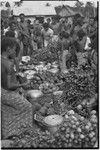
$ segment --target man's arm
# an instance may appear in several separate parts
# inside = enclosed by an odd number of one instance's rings
[[[82,51],[85,47],[86,41],[86,37],[82,37],[84,38],[80,41],[78,41],[78,43],[80,47],[80,48]]]
[[[44,37],[43,28],[41,31],[41,35],[43,43],[43,48],[44,46]]]
[[[13,73],[14,68],[12,67],[14,67],[13,64],[10,64],[8,69],[7,76],[7,88],[10,90],[16,90],[17,88],[24,87],[28,84],[27,83],[21,84],[17,83],[17,79],[16,81],[12,81],[12,76],[16,75],[14,74]],[[15,76],[15,78],[16,78],[16,77]]]
[[[51,29],[49,36],[52,38],[54,33],[55,32]]]

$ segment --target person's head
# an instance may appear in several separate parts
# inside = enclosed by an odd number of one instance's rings
[[[9,31],[5,33],[5,37],[10,37],[14,38],[15,37],[15,33],[13,31]]]
[[[49,25],[51,21],[51,19],[50,18],[46,18],[48,19],[46,20]]]
[[[78,19],[82,17],[81,16],[78,12],[76,15],[75,13],[74,19]]]
[[[10,17],[9,20],[10,21],[15,21],[16,19],[16,17],[14,15]]]
[[[79,18],[78,20],[77,18],[77,23],[76,24],[80,26],[84,25],[83,24],[83,22],[81,18]]]
[[[45,23],[44,22],[44,17],[42,17],[39,22],[41,24]]]
[[[31,23],[31,20],[29,19],[28,18],[27,22],[30,26]]]
[[[16,22],[15,21],[11,21],[9,24],[11,30],[14,31],[15,31],[16,27]]]
[[[63,24],[61,25],[65,24],[65,19],[63,18],[60,19],[60,24]]]
[[[8,57],[9,58],[14,59],[16,56],[16,51],[17,43],[15,39],[10,37],[4,37],[1,41],[1,54],[6,53],[6,54]]]
[[[25,15],[23,14],[21,14],[19,15],[21,22],[24,22],[25,18]]]
[[[86,37],[86,34],[82,29],[78,31],[77,36],[80,38],[78,39],[82,39],[85,35]]]
[[[8,28],[9,25],[8,20],[5,20],[4,23],[4,27],[5,29]]]
[[[59,34],[60,39],[68,39],[69,37],[69,33],[65,32],[66,31],[61,31]]]
[[[52,22],[57,23],[59,22],[60,18],[61,17],[57,15],[52,17]]]
[[[94,18],[90,18],[89,23],[91,26],[94,24]]]
[[[77,21],[81,19],[81,15],[79,14],[75,14],[73,18],[73,24],[76,25],[77,25]]]
[[[47,31],[49,28],[49,24],[48,23],[44,23],[43,26],[45,31]]]

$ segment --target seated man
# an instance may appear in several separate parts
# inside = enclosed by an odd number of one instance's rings
[[[17,43],[15,39],[6,37],[7,38],[3,38],[1,42],[1,99],[2,123],[2,138],[8,138],[9,136],[16,135],[17,135],[22,132],[20,131],[22,130],[21,128],[23,125],[32,127],[32,106],[25,98],[20,95],[19,94],[16,90],[21,87],[24,88],[29,83],[19,84],[16,78],[16,73],[14,69],[14,65],[16,54],[16,47]]]

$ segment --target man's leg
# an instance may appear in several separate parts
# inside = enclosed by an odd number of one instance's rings
[[[26,56],[27,56],[28,52],[28,45],[25,45],[24,43],[23,48],[23,55]]]
[[[34,126],[33,125],[33,116],[32,107],[31,103],[30,103],[23,97],[17,93],[15,92],[9,92],[3,89],[2,88],[1,95],[1,107],[2,123],[2,134],[3,138],[7,138],[8,136],[17,135],[21,133],[22,131],[22,127],[25,126],[26,128]]]
[[[62,72],[66,71],[67,69],[66,62],[66,58],[68,54],[68,50],[64,50],[66,51],[63,51],[62,58],[62,67],[61,68]]]

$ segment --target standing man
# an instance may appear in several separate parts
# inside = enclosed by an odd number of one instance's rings
[[[53,30],[49,28],[49,24],[48,23],[44,23],[43,25],[44,29],[42,29],[42,32],[41,30],[43,39],[44,47],[47,47],[48,44],[50,44],[48,43],[52,41],[53,34],[54,34]]]
[[[19,28],[20,35],[20,39],[23,43],[23,51],[24,49],[23,54],[25,56],[29,54],[28,52],[30,48],[30,51],[32,51],[32,47],[30,34],[29,33],[28,24],[26,20],[25,19],[25,15],[24,14],[20,14],[19,17],[20,17]]]

